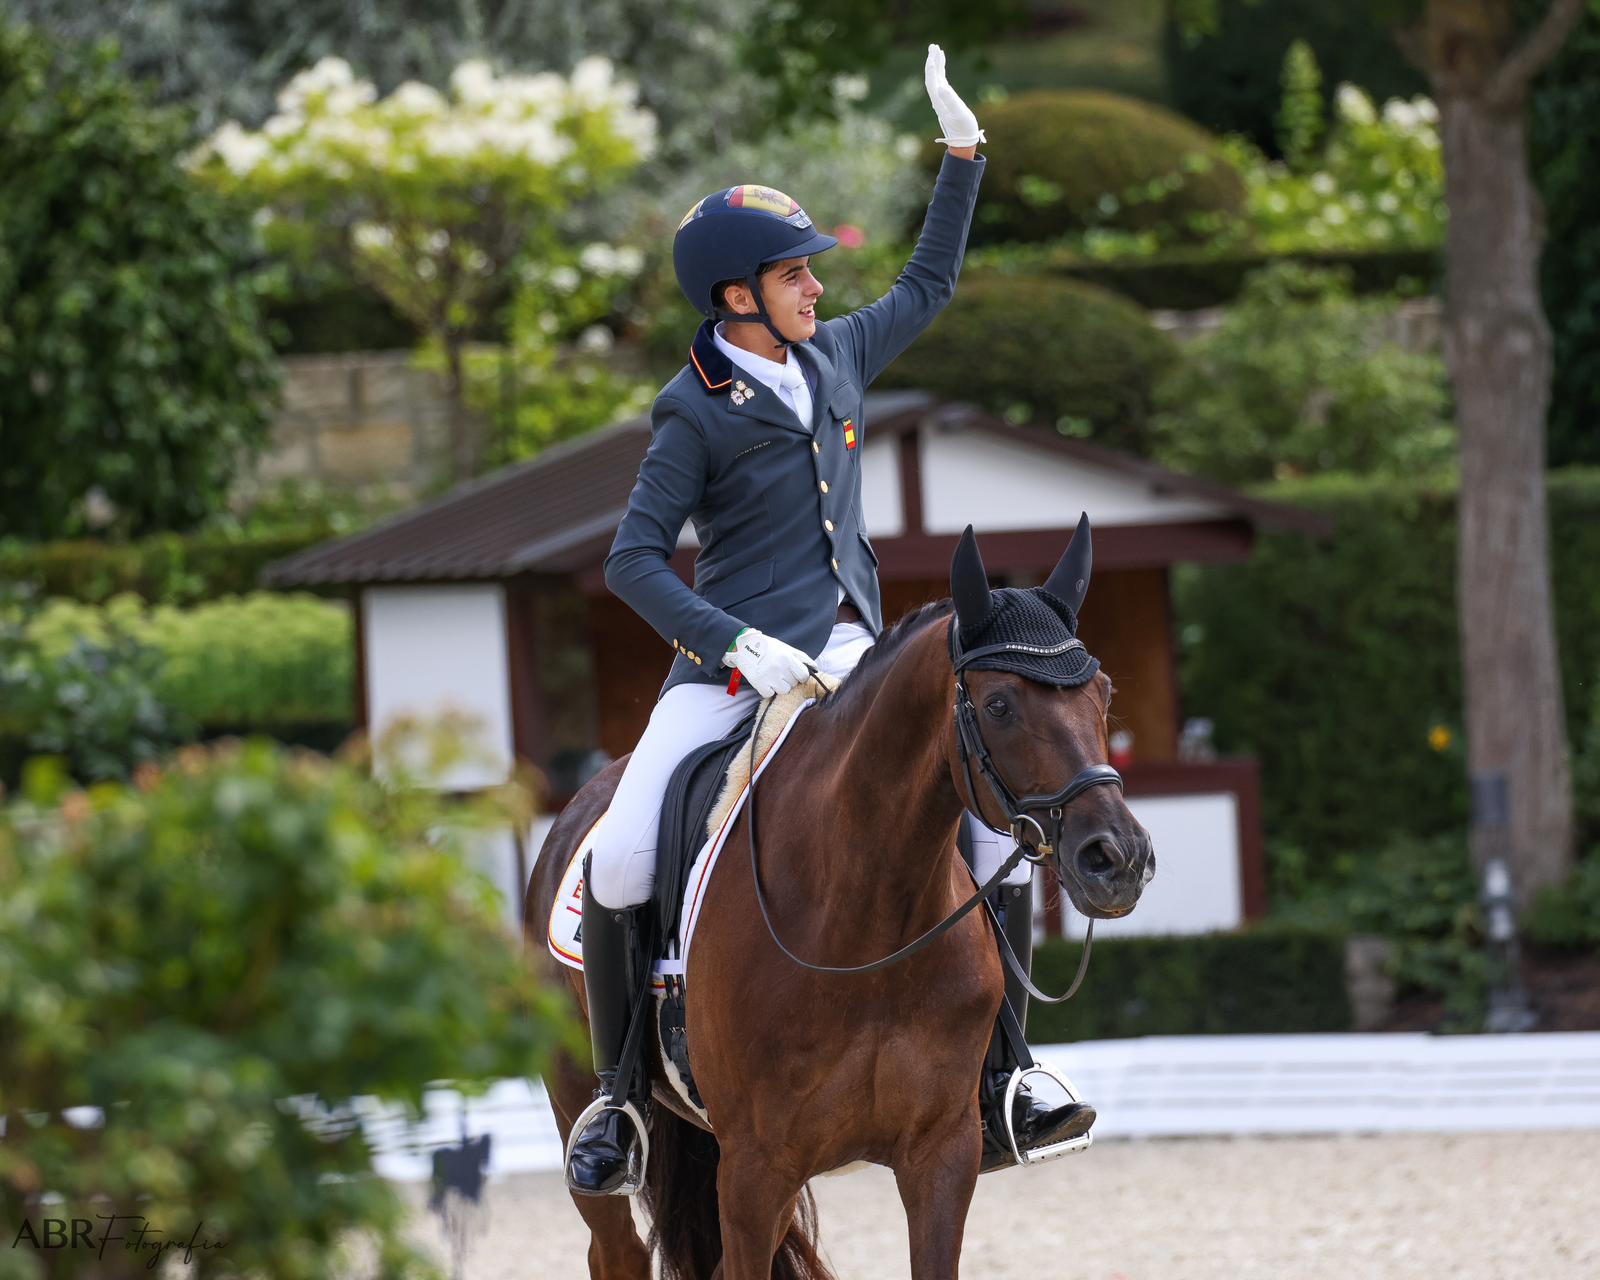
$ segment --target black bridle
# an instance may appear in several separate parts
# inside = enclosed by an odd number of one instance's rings
[[[1037,864],[1056,858],[1060,875],[1059,851],[1065,807],[1095,785],[1112,784],[1123,790],[1122,776],[1109,764],[1087,766],[1055,794],[1016,797],[998,770],[982,737],[964,671],[977,659],[1003,651],[1048,655],[1084,647],[1077,639],[1048,649],[1016,644],[983,646],[966,652],[960,649],[957,619],[950,618],[950,643],[957,688],[954,715],[959,749],[966,778],[970,810],[978,820],[986,823],[972,778],[972,759],[1008,817],[1015,849],[973,895],[944,920],[894,952],[871,963],[854,966],[815,965],[795,955],[777,935],[763,891],[757,857],[756,746],[771,701],[764,703],[751,736],[748,804],[752,875],[756,899],[769,936],[782,953],[799,967],[817,973],[862,975],[880,971],[916,953],[943,935],[986,899],[1022,860]],[[1084,979],[1092,947],[1094,920],[1089,918],[1080,965],[1067,992],[1054,998],[1036,988],[997,925],[991,909],[989,921],[1001,943],[1001,957],[1032,997],[1049,1004],[1060,1004],[1075,995]],[[1052,842],[1046,842],[1044,829],[1032,811],[1044,811],[1052,822]],[[1023,823],[1032,827],[1038,838],[1031,845],[1023,836]]]
[[[1038,865],[1060,856],[1065,807],[1092,787],[1109,784],[1125,790],[1121,774],[1108,763],[1087,766],[1055,793],[1017,796],[1001,775],[983,739],[973,699],[966,683],[965,670],[981,658],[1002,653],[1026,653],[1044,658],[1086,648],[1076,637],[1049,647],[997,643],[964,651],[960,644],[958,623],[952,618],[949,635],[952,661],[956,676],[955,723],[971,813],[986,823],[972,776],[973,761],[1007,818],[1016,847],[1027,850],[1022,857]],[[1042,813],[1052,822],[1048,840],[1036,813]],[[1030,843],[1022,829],[1024,823],[1032,827],[1035,837]]]

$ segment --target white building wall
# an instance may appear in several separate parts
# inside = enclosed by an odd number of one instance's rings
[[[470,756],[453,767],[428,777],[423,754],[413,749],[402,756],[394,749],[375,752],[374,769],[382,777],[400,768],[441,789],[462,790],[495,785],[507,779],[513,754],[504,594],[498,584],[377,587],[362,592],[368,719],[373,743],[380,745],[397,721],[415,720],[426,726],[438,726],[448,717],[462,717]]]
[[[1133,797],[1127,807],[1151,835],[1155,847],[1156,873],[1133,912],[1120,920],[1098,920],[1094,929],[1098,940],[1157,934],[1194,934],[1234,928],[1243,922],[1239,813],[1236,795],[1229,792],[1203,795]],[[1064,912],[1067,935],[1081,939],[1085,922],[1067,907]]]
[[[1217,519],[1227,514],[1219,505],[1190,497],[1152,492],[1150,484],[1123,474],[1084,465],[990,433],[925,427],[919,434],[925,529],[931,533],[959,533],[970,523],[980,532],[1074,527],[1081,512],[1088,512],[1095,527]]]

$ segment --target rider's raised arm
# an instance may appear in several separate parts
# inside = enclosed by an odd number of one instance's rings
[[[709,603],[687,587],[669,565],[685,521],[701,504],[709,470],[709,451],[701,428],[676,401],[662,395],[652,409],[652,439],[603,570],[607,587],[680,651],[700,655],[706,664],[715,666],[744,624]]]
[[[824,326],[839,345],[840,353],[852,362],[864,388],[927,327],[954,294],[985,160],[976,154],[976,143],[986,140],[972,112],[950,86],[945,76],[944,55],[937,45],[930,45],[924,81],[943,133],[939,140],[948,145],[913,255],[890,290],[882,298],[857,311],[827,322]]]

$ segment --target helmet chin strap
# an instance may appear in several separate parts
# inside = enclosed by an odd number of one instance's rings
[[[749,315],[733,312],[723,308],[713,308],[713,320],[737,323],[762,323],[780,347],[787,348],[794,345],[794,340],[785,337],[772,322],[770,316],[765,307],[757,276],[749,276],[743,282],[751,292],[757,310],[755,315]]]

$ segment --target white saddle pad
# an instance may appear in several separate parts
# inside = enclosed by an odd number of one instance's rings
[[[722,847],[748,796],[748,781],[741,781],[748,757],[742,751],[734,768],[730,769],[730,782],[742,782],[736,795],[720,800],[710,819],[713,829],[696,856],[688,877],[680,919],[681,949],[674,944],[667,958],[657,961],[655,986],[662,988],[664,975],[682,975],[710,876]],[[560,963],[582,970],[581,919],[583,859],[604,819],[602,815],[574,850],[554,901],[548,927],[548,947]],[[789,708],[775,702],[772,711],[788,713],[775,733],[770,726],[763,727],[762,738],[771,744],[758,743],[757,779],[768,766],[799,717],[816,699],[806,696]]]

